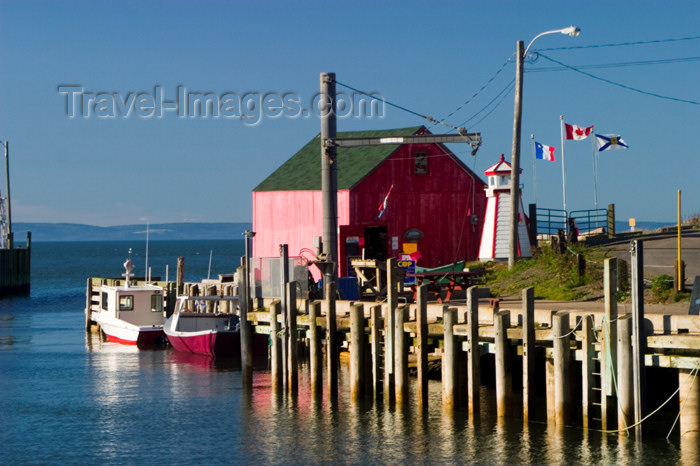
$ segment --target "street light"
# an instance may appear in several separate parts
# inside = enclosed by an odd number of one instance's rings
[[[516,74],[515,97],[512,153],[511,166],[511,216],[509,242],[509,268],[512,268],[517,257],[518,245],[518,223],[520,198],[519,193],[520,151],[521,122],[522,118],[522,97],[523,75],[523,62],[528,50],[537,39],[545,35],[557,33],[566,34],[572,37],[577,37],[580,33],[580,28],[572,26],[569,27],[545,32],[538,34],[528,45],[523,52],[523,41],[517,41],[516,60]]]

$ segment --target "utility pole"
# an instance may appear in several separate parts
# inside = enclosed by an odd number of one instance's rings
[[[320,73],[320,107],[321,133],[321,160],[323,227],[323,251],[326,261],[331,263],[324,271],[324,289],[326,284],[336,281],[337,273],[337,229],[337,148],[333,141],[337,136],[336,121],[336,78],[335,73]]]
[[[524,45],[522,41],[518,41],[516,49],[516,77],[515,92],[514,115],[511,169],[511,206],[509,244],[509,258],[508,262],[509,268],[513,267],[517,258],[518,247],[519,201],[520,147],[521,132],[522,110],[523,69],[524,55]]]
[[[3,141],[5,161],[6,171],[6,188],[7,210],[7,241],[6,241],[8,249],[13,249],[13,234],[12,229],[11,208],[10,185],[9,153],[8,145],[8,141]]]

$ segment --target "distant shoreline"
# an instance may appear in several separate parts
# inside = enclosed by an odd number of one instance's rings
[[[221,222],[215,223],[193,222],[155,224],[139,224],[103,227],[83,224],[67,223],[45,223],[17,222],[12,224],[15,242],[20,244],[26,241],[27,232],[31,232],[33,242],[88,241],[112,241],[141,239],[145,240],[147,231],[149,240],[153,241],[166,240],[227,240],[242,239],[243,231],[252,229],[252,222]]]

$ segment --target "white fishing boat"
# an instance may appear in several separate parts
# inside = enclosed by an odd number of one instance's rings
[[[132,285],[130,281],[133,264],[129,258],[124,265],[126,272],[124,285],[101,285],[100,290],[100,303],[97,312],[93,312],[93,319],[99,325],[107,340],[123,344],[145,347],[153,346],[164,343],[165,337],[163,330],[164,317],[163,310],[164,288],[154,285]]]

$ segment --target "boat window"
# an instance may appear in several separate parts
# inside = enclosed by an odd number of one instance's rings
[[[133,296],[131,295],[124,295],[119,297],[119,310],[122,311],[133,310]]]
[[[108,293],[103,291],[101,294],[101,307],[103,310],[107,310],[108,308]]]
[[[162,312],[163,308],[163,296],[159,294],[156,294],[151,296],[151,308],[152,312]]]

